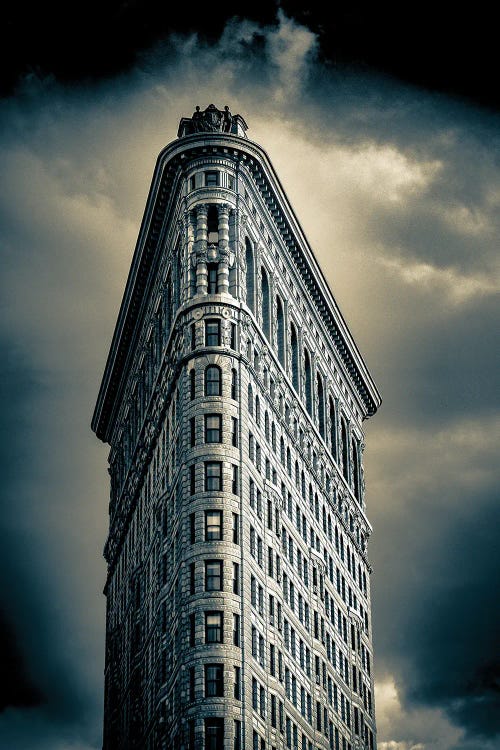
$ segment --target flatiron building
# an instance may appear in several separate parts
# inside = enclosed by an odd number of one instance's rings
[[[178,137],[159,154],[92,422],[96,435],[109,445],[110,503],[107,545],[104,750],[352,750],[376,748],[368,539],[371,532],[365,505],[363,422],[380,406],[380,396],[264,149],[247,138],[244,117],[211,105],[180,121]]]

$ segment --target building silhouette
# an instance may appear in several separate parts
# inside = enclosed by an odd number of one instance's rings
[[[379,395],[265,151],[247,138],[244,118],[211,105],[181,120],[177,139],[160,152],[91,427],[110,447],[111,499],[105,557],[108,564],[106,632],[104,749],[239,750],[341,750],[376,747],[374,712],[368,542],[371,529],[365,513],[362,424],[380,405]]]

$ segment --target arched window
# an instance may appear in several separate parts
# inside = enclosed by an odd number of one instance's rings
[[[337,460],[337,440],[336,419],[336,415],[334,403],[332,398],[330,396],[329,401],[329,409],[330,431],[330,448],[334,459]]]
[[[294,324],[291,327],[291,354],[292,376],[292,382],[293,386],[297,393],[299,393],[299,365],[298,342],[297,334]]]
[[[352,469],[353,473],[353,487],[354,495],[359,502],[361,498],[360,489],[360,463],[359,444],[357,440],[353,440],[353,446],[352,450],[353,456],[353,465]]]
[[[324,394],[323,383],[321,375],[318,372],[317,379],[317,386],[318,408],[318,425],[321,436],[325,439],[325,411]]]
[[[221,388],[222,384],[221,371],[219,367],[215,365],[209,365],[205,370],[205,396],[221,396]]]
[[[342,451],[342,470],[344,478],[349,482],[349,460],[348,462],[349,452],[348,435],[346,422],[342,416],[341,421],[341,429]]]
[[[253,415],[253,391],[252,386],[249,382],[248,386],[248,390],[247,392],[248,396],[247,401],[248,399],[248,411],[250,415]]]
[[[268,276],[266,271],[262,266],[261,271],[261,280],[262,302],[262,325],[263,331],[268,340],[271,338],[270,333],[271,330],[270,325],[270,297]]]
[[[246,267],[246,303],[251,310],[255,313],[255,277],[254,256],[252,247],[249,239],[246,237],[245,242],[246,251],[245,255]]]
[[[307,349],[304,349],[304,357],[305,379],[305,391],[306,407],[308,412],[312,417],[313,413],[312,385],[312,378],[310,357]]]
[[[190,398],[192,401],[195,397],[196,393],[196,385],[195,381],[196,373],[194,368],[192,368],[189,373],[190,379]]]
[[[237,371],[234,367],[231,371],[231,399],[233,400],[237,400],[237,399],[238,376]]]
[[[280,298],[277,296],[277,343],[278,359],[285,368],[285,330],[284,317],[283,306]]]

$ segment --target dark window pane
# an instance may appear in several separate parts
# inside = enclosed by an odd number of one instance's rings
[[[205,697],[219,697],[223,696],[223,664],[207,664],[205,667]]]
[[[221,371],[219,367],[215,366],[208,366],[205,371],[205,395],[210,396],[212,395],[217,396],[221,396]]]
[[[218,264],[214,263],[207,264],[208,282],[208,294],[214,294],[218,293]]]
[[[217,320],[207,320],[205,325],[206,339],[206,346],[220,346],[220,322]]]
[[[205,462],[205,488],[207,491],[214,490],[222,490],[222,464],[219,462]]]
[[[205,443],[218,443],[222,442],[222,415],[205,415]]]
[[[222,591],[222,561],[216,561],[213,560],[205,562],[205,591]]]
[[[218,186],[219,184],[219,172],[215,171],[211,171],[209,172],[205,172],[205,185],[208,186]]]
[[[206,643],[222,643],[222,612],[207,612],[206,614],[205,629]]]

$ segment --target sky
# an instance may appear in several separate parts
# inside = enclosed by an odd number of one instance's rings
[[[245,116],[249,138],[265,147],[384,400],[378,414],[366,423],[365,470],[368,514],[374,529],[370,544],[379,750],[495,750],[500,747],[498,584],[499,305],[500,109],[490,88],[449,74],[450,60],[433,70],[404,57],[404,38],[377,59],[375,42],[362,60],[351,40],[360,24],[322,24],[317,5],[302,13],[290,3],[261,16],[219,17],[208,34],[180,23],[143,34],[135,47],[129,18],[127,48],[106,66],[96,36],[94,70],[83,56],[81,35],[65,46],[19,51],[3,71],[0,104],[0,298],[1,394],[0,600],[0,749],[13,750],[97,750],[101,745],[104,637],[104,547],[108,520],[107,448],[91,433],[90,422],[158,152],[176,137],[179,118],[213,102]],[[11,8],[10,29],[15,40],[18,20]]]

